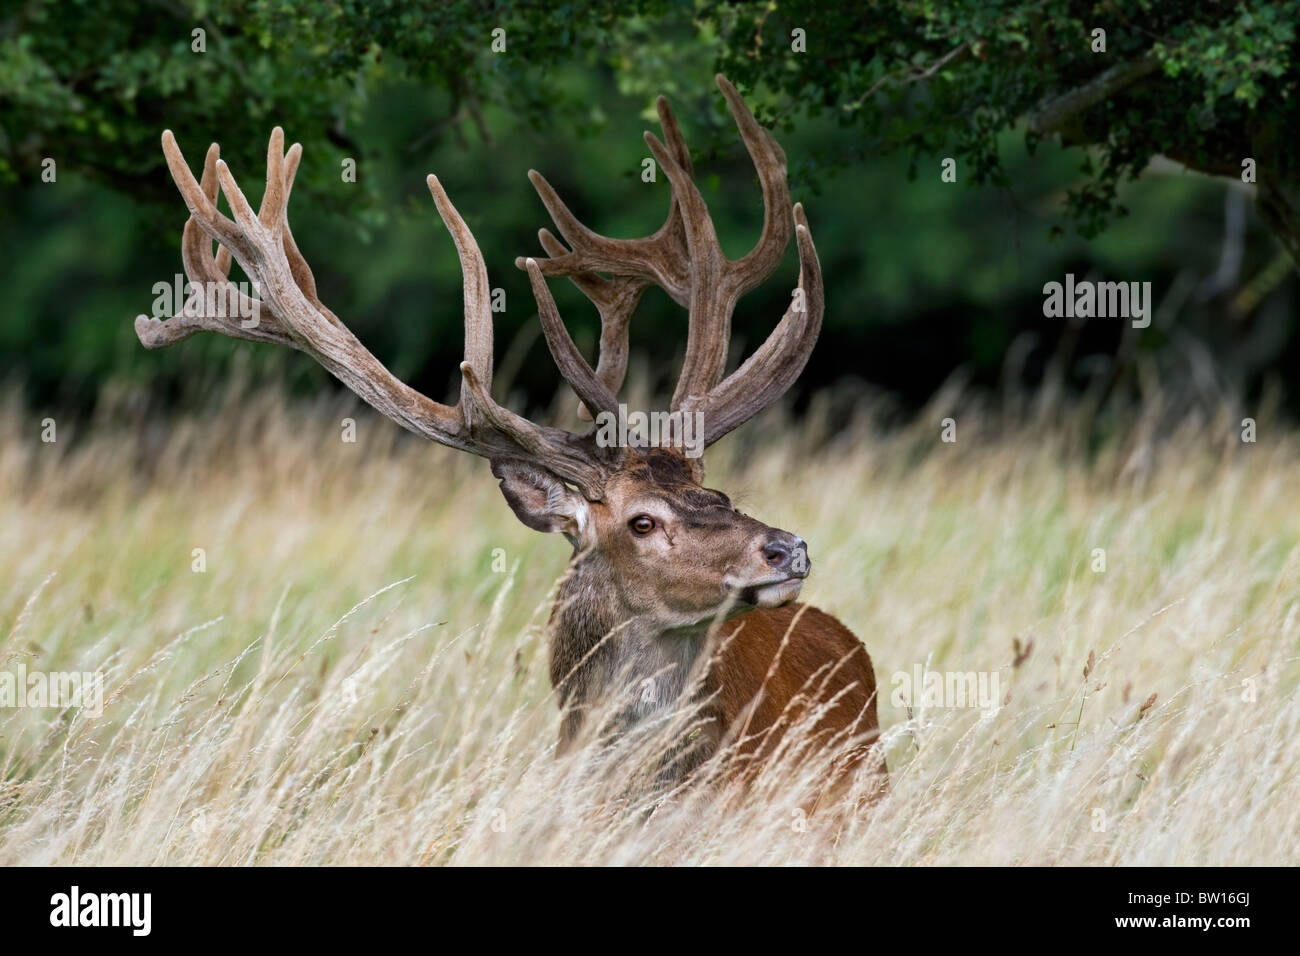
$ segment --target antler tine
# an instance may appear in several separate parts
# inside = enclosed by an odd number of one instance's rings
[[[764,221],[759,239],[751,251],[731,264],[731,279],[737,299],[753,289],[775,270],[783,258],[794,227],[794,221],[787,213],[791,206],[787,177],[787,166],[784,151],[767,130],[760,126],[735,88],[719,73],[715,79],[726,100],[759,178],[764,204]]]
[[[720,73],[714,78],[727,103],[758,174],[764,202],[764,222],[759,240],[747,255],[732,261],[723,254],[706,205],[691,175],[662,155],[662,148],[648,132],[645,138],[672,181],[684,220],[691,274],[691,297],[686,355],[671,406],[675,411],[693,405],[724,378],[733,312],[738,299],[768,277],[781,261],[792,230],[784,151],[756,120],[734,87]]]
[[[651,132],[645,131],[644,138],[653,155],[672,183],[675,201],[681,211],[685,236],[684,257],[689,264],[690,284],[688,336],[682,370],[670,406],[676,411],[693,395],[702,395],[721,378],[725,365],[731,313],[735,301],[726,279],[728,261],[722,252],[705,202],[692,176],[676,163],[665,146]]]
[[[226,277],[232,254],[259,292],[260,299],[236,298],[241,306],[263,307],[258,322],[247,329],[241,321],[199,309],[164,321],[139,316],[135,330],[147,348],[163,347],[206,329],[245,339],[288,345],[310,355],[361,398],[401,426],[440,443],[492,459],[531,459],[576,485],[588,498],[600,498],[613,453],[597,449],[590,437],[539,426],[497,404],[490,396],[493,363],[490,294],[485,263],[469,229],[434,176],[427,181],[439,212],[455,240],[464,276],[465,340],[461,396],[457,406],[439,404],[399,381],[318,298],[313,276],[288,227],[287,206],[302,151],[297,143],[285,154],[282,131],[276,127],[268,146],[267,187],[256,215],[214,145],[207,154],[202,181],[196,182],[170,131],[163,134],[164,155],[190,214],[182,241],[187,274],[194,283],[221,283],[238,296]],[[235,218],[225,217],[216,207],[218,184]],[[602,394],[578,378],[585,397],[595,403]],[[582,360],[569,341],[568,370],[577,375],[572,359]],[[552,338],[558,317],[548,296]],[[210,243],[215,239],[220,248],[214,257]]]
[[[493,331],[490,300],[491,292],[484,258],[470,230],[448,197],[436,176],[430,174],[426,180],[438,211],[454,240],[462,269],[464,293],[464,362],[470,365],[484,393],[490,392],[493,370]]]
[[[210,145],[205,158],[203,171],[200,182],[200,187],[210,202],[216,203],[218,187],[215,169],[216,162],[220,157],[220,147],[215,142]],[[206,259],[212,260],[221,277],[228,277],[231,264],[233,260],[228,250],[223,246],[217,245],[215,259],[212,254],[212,240],[208,237],[206,246],[198,246],[206,252]],[[195,224],[192,231],[197,235],[203,235],[202,230],[197,228],[197,223],[191,216],[185,225]]]
[[[601,331],[596,376],[612,395],[617,395],[625,379],[629,352],[628,323],[645,290],[650,284],[648,280],[633,276],[618,276],[606,279],[594,273],[577,273],[568,278],[598,309],[601,319]],[[552,260],[569,252],[547,229],[539,229],[539,241]],[[585,402],[579,402],[578,418],[591,421],[594,417]]]
[[[343,323],[319,298],[313,273],[299,249],[293,236],[288,217],[288,197],[291,193],[300,163],[302,146],[295,142],[284,156],[283,171],[285,200],[282,218],[282,238],[284,251],[295,282],[309,300],[334,325],[342,327]]]
[[[526,265],[549,350],[562,374],[582,400],[583,407],[591,411],[617,413],[617,398],[596,374],[578,350],[559,315],[558,310],[536,260],[529,257]]]
[[[800,278],[794,299],[780,322],[760,348],[734,372],[711,390],[701,401],[691,403],[687,408],[703,410],[705,429],[704,443],[707,447],[776,401],[796,380],[807,363],[819,334],[824,311],[824,290],[819,261],[802,205],[797,203],[792,210],[800,263]]]

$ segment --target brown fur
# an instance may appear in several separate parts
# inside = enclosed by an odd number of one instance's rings
[[[777,751],[790,727],[810,716],[815,707],[827,706],[827,711],[810,726],[813,736],[823,745],[837,750],[835,785],[870,756],[872,767],[883,776],[887,772],[883,756],[870,748],[879,736],[875,675],[869,655],[857,637],[836,618],[810,605],[793,604],[782,607],[756,610],[732,619],[719,628],[709,676],[716,686],[726,742],[734,742],[735,772],[746,778]]]

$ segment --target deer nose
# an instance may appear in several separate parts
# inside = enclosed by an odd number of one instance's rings
[[[810,562],[807,555],[807,546],[804,540],[788,533],[779,532],[767,540],[762,548],[763,557],[774,570],[802,578],[807,577],[810,567]]]

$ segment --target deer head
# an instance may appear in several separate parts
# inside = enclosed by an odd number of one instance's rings
[[[161,137],[167,164],[190,213],[182,235],[182,255],[187,278],[199,288],[221,287],[234,309],[206,310],[201,303],[166,321],[139,316],[135,330],[146,348],[165,347],[204,329],[252,341],[276,343],[305,352],[381,413],[418,435],[489,459],[508,504],[530,529],[564,534],[574,546],[574,560],[556,608],[557,627],[572,638],[553,654],[553,675],[563,674],[609,630],[627,625],[641,644],[700,626],[723,613],[787,603],[796,597],[809,568],[804,541],[736,511],[724,493],[702,487],[703,465],[685,446],[687,421],[700,423],[695,436],[706,447],[776,401],[801,373],[820,330],[824,297],[817,256],[801,206],[789,204],[784,151],[756,121],[730,82],[716,78],[757,171],[766,210],[761,236],[751,251],[735,261],[724,256],[693,174],[689,152],[666,100],[657,101],[664,139],[645,133],[651,153],[672,184],[671,204],[664,226],[645,238],[619,240],[600,236],[578,222],[540,173],[529,174],[563,241],[544,229],[538,235],[547,257],[516,260],[529,276],[548,347],[561,374],[581,399],[580,415],[597,423],[581,434],[530,422],[492,399],[493,341],[487,269],[474,238],[434,175],[426,181],[456,245],[464,276],[464,356],[458,404],[442,405],[398,381],[318,298],[312,273],[289,230],[287,206],[302,149],[296,144],[285,153],[281,129],[273,130],[268,150],[266,191],[255,213],[212,144],[197,182],[169,130]],[[668,412],[675,417],[661,447],[637,448],[604,439],[600,424],[622,414],[617,397],[627,370],[629,319],[646,287],[655,283],[690,312],[684,363]],[[791,304],[767,340],[729,376],[725,374],[731,318],[737,300],[775,270],[794,233],[802,269]],[[571,340],[547,286],[546,276],[566,276],[598,307],[602,322],[598,361],[594,370]],[[232,256],[254,282],[260,300],[245,300],[227,279]],[[217,187],[225,194],[234,218],[217,211]],[[254,326],[238,319],[253,307],[261,318]]]

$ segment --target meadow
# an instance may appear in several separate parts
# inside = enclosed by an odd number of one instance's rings
[[[1300,858],[1300,434],[1261,412],[1256,443],[1243,443],[1238,413],[1172,414],[1155,396],[1098,431],[1083,411],[1027,398],[1004,405],[949,391],[909,422],[882,427],[871,406],[831,428],[828,396],[797,423],[775,409],[709,453],[709,479],[754,516],[807,538],[814,568],[802,598],[839,616],[862,638],[875,664],[892,789],[867,812],[802,813],[799,797],[818,767],[787,760],[745,791],[688,790],[648,812],[626,786],[638,772],[637,750],[554,756],[558,715],[545,668],[549,599],[569,557],[563,539],[526,530],[505,506],[484,462],[415,440],[349,399],[291,402],[276,390],[232,388],[201,415],[159,415],[132,396],[106,397],[93,420],[60,424],[56,442],[41,442],[41,416],[11,399],[0,412],[0,668],[102,675],[103,708],[0,708],[0,865],[523,864],[1296,864]],[[991,711],[897,699],[897,677],[917,670],[996,675],[1000,699]],[[955,418],[956,442],[941,442],[941,418]],[[343,418],[355,419],[355,442],[344,441]]]

